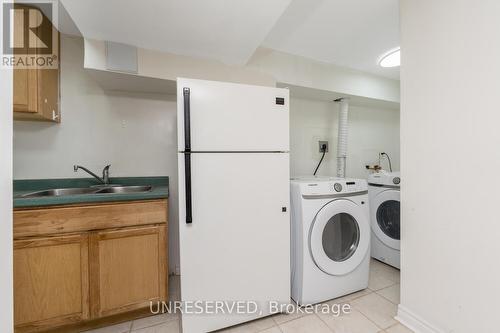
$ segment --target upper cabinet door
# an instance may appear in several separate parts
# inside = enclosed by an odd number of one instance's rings
[[[38,91],[37,74],[37,70],[31,69],[15,69],[13,72],[13,83],[14,81],[13,90],[14,91],[13,98],[13,108],[14,112],[25,112],[36,113],[38,106]]]
[[[191,148],[192,151],[289,151],[289,91],[286,89],[211,81],[177,78],[178,120],[178,151],[185,151],[185,114],[189,111]],[[184,88],[189,88],[189,96],[184,96]],[[189,110],[185,109],[185,101],[189,100]]]
[[[25,68],[16,68],[13,69],[13,115],[15,120],[28,120],[60,122],[59,98],[60,74],[59,68],[45,68],[41,67]],[[49,23],[38,26],[30,36],[30,38],[37,38],[49,35],[52,35],[53,42],[52,46],[54,52],[58,54],[56,61],[59,62],[59,34],[57,30],[45,15],[41,14],[43,19]],[[26,30],[24,16],[25,12],[34,8],[20,4],[16,4],[13,19],[13,33],[14,39],[23,41],[23,33]],[[23,42],[24,48],[20,48],[15,51],[15,55],[21,55],[28,53],[27,48],[28,42]]]
[[[13,72],[13,87],[14,95],[13,93],[14,112],[27,112],[36,113],[37,111],[38,96],[37,79],[37,69],[15,69]],[[15,10],[13,13],[13,35],[14,41],[23,41],[24,37],[23,17],[24,11]],[[26,46],[16,53],[27,53],[26,43],[22,43]]]

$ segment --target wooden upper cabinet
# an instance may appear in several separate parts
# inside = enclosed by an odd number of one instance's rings
[[[60,109],[59,105],[60,85],[60,71],[58,65],[57,69],[35,68],[23,69],[14,67],[13,74],[13,114],[15,120],[30,120],[60,122]],[[32,39],[37,37],[30,30],[30,34],[26,34],[23,24],[26,20],[26,16],[23,17],[24,10],[31,8],[17,3],[16,5],[13,17],[14,23],[14,41],[18,41],[22,45],[29,45],[28,42],[24,42],[26,36]],[[37,36],[43,36],[47,34],[52,34],[57,36],[57,38],[52,38],[53,47],[57,52],[57,59],[54,60],[59,64],[59,39],[59,33],[54,26],[42,25],[35,30]],[[27,53],[27,46],[16,49],[15,54],[23,54]],[[44,15],[43,20],[49,20]]]
[[[89,292],[88,249],[88,234],[83,234],[21,240],[14,240],[14,318],[16,325],[16,332],[33,331],[43,330],[45,328],[78,322],[89,318]]]
[[[92,317],[102,317],[151,306],[149,301],[166,301],[168,288],[167,283],[167,254],[166,225],[161,225],[93,232],[90,239],[90,275],[91,291],[90,300]]]

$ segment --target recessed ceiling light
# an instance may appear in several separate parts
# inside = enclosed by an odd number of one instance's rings
[[[398,48],[387,53],[380,59],[379,64],[382,67],[395,67],[400,66],[400,49]]]

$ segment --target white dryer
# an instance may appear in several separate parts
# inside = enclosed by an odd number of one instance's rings
[[[390,172],[382,171],[368,175],[368,182],[370,206],[370,216],[372,232],[371,247],[371,256],[376,259],[388,264],[399,269],[400,267],[400,184],[401,180],[399,172]]]
[[[370,251],[370,235],[368,189],[366,180],[359,179],[321,178],[300,178],[291,180],[291,212],[292,224],[291,228],[292,240],[291,244],[292,298],[300,305],[313,304],[345,295],[368,287]]]

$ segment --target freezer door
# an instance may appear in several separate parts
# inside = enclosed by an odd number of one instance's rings
[[[270,311],[268,301],[275,301],[283,305],[290,303],[290,266],[289,185],[289,153],[191,153],[192,175],[192,223],[187,224],[185,220],[185,192],[182,184],[179,190],[179,222],[181,281],[181,298],[183,302],[204,301],[204,308],[218,301],[231,305],[236,301],[255,301],[259,306],[259,312],[246,314],[228,313],[182,314],[182,327],[184,333],[205,332],[219,329],[267,315]],[[179,185],[184,183],[184,156],[179,152]]]
[[[289,93],[287,89],[229,83],[223,82],[177,78],[178,121],[178,145],[179,151],[184,151],[186,134],[185,127],[185,92],[189,91],[189,111],[190,125],[187,129],[190,134],[192,151],[289,151]]]

